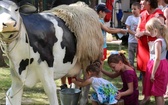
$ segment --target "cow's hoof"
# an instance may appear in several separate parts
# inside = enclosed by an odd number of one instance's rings
[[[61,90],[64,89],[68,88],[67,85],[68,84],[64,84],[60,86]]]

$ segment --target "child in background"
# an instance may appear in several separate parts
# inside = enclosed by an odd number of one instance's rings
[[[138,79],[136,73],[131,66],[124,55],[125,54],[119,53],[115,53],[117,54],[112,54],[108,57],[108,61],[107,61],[109,66],[110,66],[111,69],[115,71],[115,73],[109,72],[105,70],[102,70],[102,73],[112,78],[117,78],[115,77],[121,76],[122,82],[123,82],[123,86],[121,90],[119,90],[118,95],[117,93],[116,99],[123,99],[124,101],[124,105],[138,105],[138,98],[139,94],[138,87]]]
[[[147,22],[145,27],[146,29],[150,34],[148,34],[152,37],[156,37],[157,38],[152,46],[151,50],[150,51],[150,59],[147,65],[146,75],[145,76],[144,81],[144,85],[143,94],[146,96],[155,96],[156,105],[164,105],[164,97],[163,97],[166,91],[166,87],[168,82],[168,62],[166,59],[166,55],[168,48],[168,30],[166,26],[162,24],[158,18],[152,18]]]
[[[104,61],[106,59],[107,55],[107,49],[106,36],[106,32],[113,34],[114,33],[119,33],[126,34],[127,30],[122,29],[118,28],[114,28],[108,27],[104,25],[104,19],[106,15],[106,13],[112,12],[111,11],[107,9],[107,7],[103,4],[98,4],[96,7],[97,14],[99,15],[99,19],[102,31],[102,34],[104,38],[104,43],[103,47],[104,51],[103,49],[103,54],[102,61]]]
[[[132,11],[132,15],[127,18],[125,23],[126,25],[127,30],[129,34],[128,43],[128,53],[129,63],[130,63],[133,68],[134,66],[134,60],[137,50],[137,41],[135,37],[136,30],[138,25],[140,16],[139,16],[140,14],[141,6],[139,2],[134,2],[131,7]]]
[[[80,87],[85,87],[83,86],[91,85],[95,92],[91,94],[92,105],[96,105],[103,104],[111,105],[117,103],[117,99],[116,101],[115,97],[117,93],[117,88],[110,82],[100,77],[99,76],[101,63],[100,62],[96,62],[92,64],[87,67],[86,71],[88,79],[84,80],[86,81],[81,82],[75,79],[72,79],[72,82],[76,85]]]
[[[158,3],[160,2],[160,6],[161,4],[163,6],[162,11],[164,12],[165,20],[165,24],[168,28],[168,0],[159,0]],[[167,84],[167,89],[165,94],[164,97],[164,98],[168,98],[168,86]],[[166,57],[168,60],[168,51]]]

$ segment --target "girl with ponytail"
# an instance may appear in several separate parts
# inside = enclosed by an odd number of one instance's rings
[[[118,99],[123,99],[124,101],[124,105],[138,105],[138,98],[139,94],[138,87],[138,79],[136,73],[133,69],[132,66],[131,66],[126,58],[123,53],[118,53],[120,52],[113,54],[111,54],[108,58],[108,62],[107,60],[109,67],[115,72],[109,72],[105,70],[101,70],[102,73],[112,78],[117,78],[115,77],[121,76],[122,81],[123,83],[123,87],[119,90],[117,95],[116,98],[116,99],[120,100]]]

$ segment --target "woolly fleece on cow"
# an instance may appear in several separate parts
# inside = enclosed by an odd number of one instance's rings
[[[97,56],[101,55],[102,48],[103,42],[103,37],[101,32],[101,28],[98,16],[96,12],[92,9],[88,7],[89,6],[82,2],[77,2],[77,3],[69,5],[61,5],[52,9],[48,11],[43,11],[45,12],[49,12],[54,14],[65,21],[65,23],[72,32],[74,32],[75,35],[77,39],[77,48],[78,52],[77,53],[77,57],[80,62],[84,62],[93,61],[97,60]]]

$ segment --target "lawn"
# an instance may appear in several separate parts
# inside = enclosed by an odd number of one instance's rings
[[[26,88],[25,86],[23,94],[22,105],[49,105],[47,96],[46,95],[44,92],[43,88],[42,87],[41,83],[38,83],[35,87],[31,88]],[[8,89],[10,86],[11,82],[9,68],[0,68],[0,89],[1,87],[0,92],[0,105],[4,105],[5,103],[5,94]],[[122,87],[122,83],[120,79],[120,78],[111,79],[104,75],[103,76],[104,78],[109,80],[110,81],[120,89]],[[143,98],[142,94],[141,96],[142,89],[141,80],[139,80],[139,87],[140,93],[139,100],[141,101]],[[117,50],[118,48],[119,47],[115,45],[111,45],[109,47],[108,45],[108,49],[111,51],[112,50]],[[59,87],[61,83],[60,84],[60,80],[56,80],[55,82],[57,85],[57,89],[61,89]],[[151,97],[151,102],[146,105],[154,105],[155,101],[154,103],[154,99],[155,98]],[[104,68],[109,71],[111,71],[109,67],[108,68],[107,63],[105,60],[105,63]],[[126,52],[126,57],[127,55],[127,46],[122,46],[122,50],[125,50]],[[168,105],[168,99],[165,99],[166,103],[165,105]],[[138,77],[139,75],[139,71],[136,70]],[[88,105],[91,105],[90,99]]]

